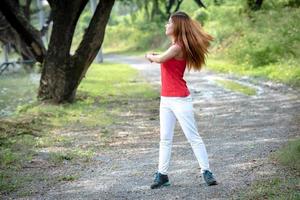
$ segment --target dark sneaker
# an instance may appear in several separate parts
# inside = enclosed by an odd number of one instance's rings
[[[154,189],[159,188],[163,186],[168,186],[170,185],[169,180],[167,175],[164,175],[158,172],[156,172],[155,175],[154,183],[151,185],[151,189]]]
[[[211,172],[207,170],[205,170],[202,175],[203,175],[203,178],[207,185],[209,186],[213,185],[217,185],[218,184],[216,180]]]

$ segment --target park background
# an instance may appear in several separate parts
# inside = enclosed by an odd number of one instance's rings
[[[25,187],[28,183],[46,180],[48,186],[64,181],[73,181],[80,178],[79,173],[61,174],[51,177],[38,176],[34,170],[28,171],[41,149],[46,149],[50,152],[41,165],[50,166],[71,165],[78,161],[85,163],[92,162],[97,151],[108,146],[113,137],[109,127],[126,119],[120,114],[131,107],[135,107],[131,103],[135,98],[146,104],[155,100],[160,96],[158,90],[140,77],[137,71],[122,63],[111,63],[105,61],[105,55],[143,56],[147,52],[162,52],[171,44],[164,34],[165,24],[169,16],[165,11],[166,1],[158,0],[148,1],[129,0],[115,2],[106,29],[102,50],[104,63],[94,62],[88,71],[86,76],[80,84],[74,102],[59,105],[42,102],[36,99],[42,65],[38,64],[29,69],[21,66],[9,69],[0,76],[0,90],[1,94],[0,103],[1,115],[0,134],[0,155],[1,159],[0,170],[0,194],[7,197],[11,195],[16,197],[29,196],[33,193],[34,189]],[[258,82],[264,81],[271,85],[283,84],[294,90],[299,90],[300,84],[300,4],[298,0],[273,0],[265,1],[257,7],[256,1],[246,0],[237,1],[231,0],[225,0],[203,1],[206,7],[202,7],[194,0],[185,0],[181,2],[179,10],[187,12],[191,17],[201,23],[204,29],[214,37],[205,69],[216,73],[229,74],[239,77],[251,77]],[[294,139],[269,157],[283,166],[294,175],[285,180],[275,178],[256,182],[246,191],[240,195],[246,198],[283,197],[299,197],[300,143],[299,139]],[[70,51],[71,55],[76,51],[93,15],[89,3],[81,14],[76,27]],[[97,142],[82,145],[78,145],[79,138],[58,134],[63,131],[70,130],[74,131],[83,129],[98,129]],[[234,82],[220,82],[225,87],[232,90],[251,94],[252,90]],[[31,24],[37,28],[40,26],[36,4],[32,3],[31,7],[32,13]],[[15,60],[19,58],[18,53],[12,52],[8,55],[10,60]],[[45,13],[49,12],[49,8],[44,7]]]

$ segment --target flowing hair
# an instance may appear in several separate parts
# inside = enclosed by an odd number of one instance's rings
[[[210,45],[210,43],[213,39],[213,37],[204,31],[201,25],[196,21],[192,19],[184,12],[179,11],[172,14],[171,17],[174,26],[174,30],[173,34],[175,38],[175,43],[179,44],[183,49],[183,53],[186,59],[187,63],[187,67],[189,71],[192,69],[196,71],[200,71],[202,67],[205,63],[206,56],[208,53],[208,48]]]

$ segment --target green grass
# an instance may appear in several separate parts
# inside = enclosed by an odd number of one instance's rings
[[[144,55],[149,51],[145,50],[134,50],[128,49],[124,48],[126,49],[106,49],[104,50],[104,54],[116,54],[120,55],[135,56],[142,56]]]
[[[290,176],[284,178],[276,177],[270,178],[266,180],[257,181],[252,184],[247,190],[246,194],[242,194],[239,199],[245,199],[249,200],[256,199],[266,199],[287,200],[297,200],[300,198],[299,185],[300,179],[299,177],[294,178]]]
[[[300,139],[296,139],[289,142],[282,148],[272,154],[270,158],[275,162],[278,162],[279,165],[281,165],[282,171],[281,173],[273,175],[272,177],[266,177],[261,180],[256,181],[251,184],[250,188],[247,188],[247,192],[242,192],[239,194],[239,198],[244,199],[269,199],[296,200],[300,199],[300,193],[299,189],[300,183]]]
[[[58,166],[64,164],[74,164],[80,162],[89,162],[94,156],[97,151],[101,151],[111,140],[113,130],[109,130],[111,126],[127,119],[121,117],[122,113],[126,112],[130,109],[134,109],[134,102],[152,101],[158,97],[158,92],[145,82],[139,77],[137,71],[126,65],[118,64],[105,63],[101,64],[93,64],[78,89],[76,100],[73,104],[55,105],[50,105],[35,101],[33,102],[10,104],[18,108],[13,114],[0,121],[0,194],[15,191],[21,194],[31,193],[25,189],[27,184],[35,179],[34,173],[25,179],[21,169],[39,155],[43,155],[42,159],[51,166]],[[21,79],[25,85],[28,79],[24,77],[11,76],[6,79],[0,79],[6,88],[10,89],[18,88],[13,84]],[[66,176],[57,179],[64,181],[72,181],[78,177]],[[29,91],[36,90],[37,86],[28,84],[26,87]],[[28,94],[32,98],[32,93],[22,93],[22,98],[26,99]],[[4,97],[8,102],[11,97]]]
[[[300,174],[300,139],[295,139],[297,140],[291,141],[286,145],[279,151],[274,154],[274,159],[278,160],[282,165],[284,165],[289,168],[298,171]]]
[[[16,107],[25,103],[32,102],[34,101],[37,93],[38,85],[38,75],[36,74],[30,74],[30,75],[26,73],[21,72],[23,73],[5,74],[1,75],[0,78],[0,118],[4,116],[8,116],[12,114],[15,110]]]
[[[102,64],[96,64],[92,65],[85,78],[78,89],[77,98],[76,102],[72,104],[59,105],[37,104],[35,103],[18,107],[19,114],[24,112],[33,116],[45,116],[52,126],[61,127],[67,125],[76,127],[85,126],[89,127],[106,126],[113,123],[113,113],[118,110],[118,105],[122,105],[127,104],[129,99],[136,98],[142,98],[147,99],[156,97],[158,94],[147,84],[139,79],[137,72],[133,69],[125,65],[106,63]]]
[[[74,181],[78,179],[79,179],[79,175],[65,175],[58,177],[58,180],[61,181]]]
[[[234,74],[240,76],[247,76],[264,79],[265,80],[271,80],[271,81],[284,83],[293,87],[300,88],[300,67],[298,64],[294,63],[271,64],[263,67],[259,67],[255,68],[241,64],[236,64],[224,59],[218,58],[209,58],[207,62],[207,69],[217,72],[224,73]]]
[[[82,161],[87,162],[91,160],[96,152],[92,151],[94,150],[90,148],[86,150],[84,149],[71,147],[71,149],[69,148],[64,149],[58,152],[50,152],[49,155],[49,161],[56,165],[58,165],[62,164],[66,161],[77,161],[75,162]]]
[[[249,96],[256,95],[256,91],[255,89],[238,83],[234,81],[228,80],[215,80],[218,84],[227,89],[237,92],[242,93]]]

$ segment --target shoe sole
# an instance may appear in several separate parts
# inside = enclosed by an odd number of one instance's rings
[[[162,187],[167,187],[171,185],[170,182],[167,182],[157,187],[153,188],[150,189],[158,189]]]
[[[170,182],[167,182],[162,185],[163,186],[170,186]]]
[[[213,182],[209,184],[207,182],[206,185],[209,186],[218,185],[218,183],[217,182]]]

